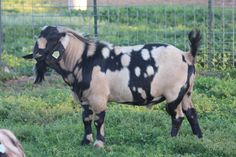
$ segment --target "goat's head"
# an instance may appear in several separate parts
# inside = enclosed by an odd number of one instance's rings
[[[47,67],[51,67],[57,71],[58,69],[58,63],[62,57],[63,54],[65,50],[63,44],[60,39],[66,35],[66,33],[64,32],[59,32],[58,28],[57,27],[49,26],[45,26],[41,31],[39,36],[35,44],[33,51],[33,53],[28,55],[23,56],[23,58],[28,59],[33,59],[33,58],[37,61],[35,66],[36,78],[34,83],[40,83],[43,79],[44,81],[44,76],[47,70]]]

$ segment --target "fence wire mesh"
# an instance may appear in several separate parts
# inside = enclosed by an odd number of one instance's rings
[[[31,53],[35,39],[44,25],[63,25],[84,33],[92,37],[96,37],[100,40],[107,41],[116,45],[130,45],[159,42],[172,44],[183,50],[188,50],[188,46],[187,33],[193,28],[197,28],[201,30],[203,39],[198,60],[198,67],[204,69],[209,68],[223,70],[229,68],[235,68],[236,46],[235,22],[236,18],[235,14],[236,0],[170,0],[166,1],[162,0],[148,0],[146,1],[138,0],[118,1],[108,0],[16,0],[2,0],[1,9],[1,28],[2,32],[1,39],[1,62],[9,67],[14,72],[22,74],[31,74],[32,63],[24,61],[20,56]],[[96,1],[96,6],[93,5]]]

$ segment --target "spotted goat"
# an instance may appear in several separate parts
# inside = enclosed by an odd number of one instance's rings
[[[48,67],[53,69],[60,74],[66,83],[71,87],[75,100],[80,103],[83,109],[82,118],[84,126],[84,136],[81,144],[89,144],[93,142],[91,125],[93,120],[97,131],[95,145],[97,147],[104,147],[104,120],[108,102],[113,101],[126,104],[150,106],[166,100],[166,110],[171,117],[172,123],[171,136],[176,136],[178,132],[185,114],[194,134],[201,138],[202,134],[198,121],[196,110],[194,108],[191,99],[195,74],[195,69],[194,64],[201,37],[199,30],[192,30],[188,35],[190,43],[190,52],[184,52],[171,45],[158,43],[132,46],[114,46],[108,43],[88,39],[68,28],[60,26],[45,26],[41,31],[36,43],[32,54],[23,57],[29,60],[33,58],[37,61],[35,67],[36,75],[35,84],[44,80],[44,75]]]
[[[24,154],[22,146],[19,141],[11,131],[6,129],[0,129],[0,157],[25,157],[25,154]]]

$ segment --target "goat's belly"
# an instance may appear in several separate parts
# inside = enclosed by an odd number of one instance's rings
[[[123,102],[132,104],[143,105],[147,104],[152,102],[154,97],[152,97],[150,88],[151,83],[150,79],[143,80],[138,78],[132,77],[130,74],[130,70],[126,69],[128,68],[124,68],[116,71],[112,71],[108,70],[107,69],[106,76],[109,82],[109,88],[110,92],[109,97],[109,101]]]
[[[109,101],[115,101],[120,102],[127,101],[125,102],[133,101],[133,98],[131,90],[130,92],[129,83],[130,79],[129,70],[126,68],[121,69],[123,70],[117,71],[113,71],[107,70],[106,75],[109,82],[110,93],[109,97]]]
[[[120,102],[131,102],[133,101],[133,97],[131,93],[128,89],[120,87],[119,88],[113,89],[110,90],[109,101]]]

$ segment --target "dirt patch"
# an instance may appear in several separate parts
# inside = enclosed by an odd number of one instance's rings
[[[8,80],[3,83],[10,84],[22,83],[29,82],[27,81],[33,82],[35,78],[34,76],[29,76],[31,77],[27,76],[22,76],[16,79]]]

